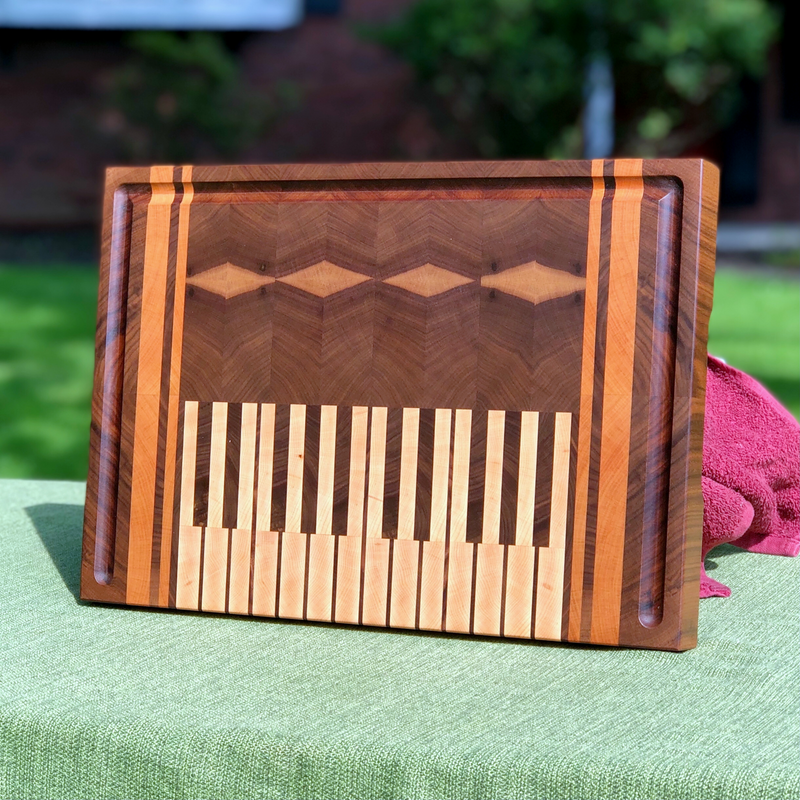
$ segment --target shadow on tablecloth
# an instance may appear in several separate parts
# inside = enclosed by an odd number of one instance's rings
[[[31,519],[42,542],[66,586],[76,600],[80,601],[80,575],[82,544],[82,534],[84,506],[80,504],[66,504],[46,503],[25,507],[25,511]]]

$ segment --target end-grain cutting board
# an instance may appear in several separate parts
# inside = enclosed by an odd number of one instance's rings
[[[702,512],[700,484],[707,326],[711,303],[718,172],[703,161],[618,161],[218,167],[162,167],[109,170],[107,181],[92,431],[80,596],[115,603],[511,637],[683,649],[696,643]]]

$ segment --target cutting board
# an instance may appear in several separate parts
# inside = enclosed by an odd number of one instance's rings
[[[707,332],[713,280],[718,170],[700,160],[588,161],[118,168],[107,173],[89,473],[83,547],[81,598],[119,604],[516,638],[682,650],[696,645],[702,519],[701,468]]]

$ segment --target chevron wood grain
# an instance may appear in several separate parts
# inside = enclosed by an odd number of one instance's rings
[[[718,171],[704,161],[619,161],[237,167],[162,167],[110,170],[107,177],[90,462],[80,597],[91,600],[211,612],[446,632],[682,650],[695,645],[702,511],[699,491],[705,351],[713,269]]]

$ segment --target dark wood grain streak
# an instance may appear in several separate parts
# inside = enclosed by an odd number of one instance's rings
[[[238,498],[242,413],[242,408],[239,403],[229,402],[228,407],[227,435],[225,459],[225,481],[223,511],[223,527],[231,529],[238,527]]]
[[[517,411],[508,411],[505,416],[504,453],[503,462],[502,493],[499,543],[505,545],[516,545],[516,526],[520,453],[521,412]]]
[[[383,534],[387,538],[397,538],[397,533],[399,505],[400,469],[403,412],[402,408],[389,408],[387,414],[387,428],[386,465],[384,481]]]
[[[208,518],[209,480],[211,445],[212,411],[212,402],[200,402],[198,415],[197,466],[195,474],[194,513],[193,525],[197,527],[206,527]]]
[[[346,535],[347,529],[349,493],[350,460],[352,427],[352,410],[348,408],[340,408],[337,415],[336,450],[334,470],[334,489],[332,530],[333,534]]]
[[[170,211],[170,228],[166,283],[164,329],[163,336],[156,465],[156,477],[154,503],[153,532],[151,554],[150,603],[155,606],[159,605],[161,550],[164,504],[164,485],[167,445],[167,429],[169,409],[169,396],[174,308],[178,241],[178,223],[180,202],[183,195],[176,187],[176,193]],[[175,174],[173,180],[180,176]]]
[[[320,425],[321,410],[320,406],[309,406],[306,410],[306,420],[303,475],[303,490],[301,531],[309,533],[316,532],[317,497],[318,485],[319,463]]]
[[[550,540],[550,504],[553,486],[553,456],[555,433],[555,415],[551,413],[539,413],[539,432],[537,454],[536,485],[533,539],[533,547],[548,547]]]
[[[278,404],[275,413],[275,428],[273,466],[272,513],[271,529],[275,531],[284,531],[286,526],[287,480],[288,470],[288,453],[290,418],[290,406],[286,404]]]
[[[424,409],[420,409],[417,467],[416,509],[414,538],[420,541],[429,540],[430,536],[434,435],[435,413],[434,409]]]
[[[482,537],[483,523],[484,490],[483,477],[485,469],[487,432],[487,414],[474,411],[472,415],[471,445],[470,452],[469,486],[466,541],[471,542],[480,542]]]
[[[573,539],[575,504],[579,424],[578,417],[573,414],[570,439],[569,491],[567,506],[566,547],[565,552],[563,598],[562,603],[562,640],[567,641],[569,637],[570,605],[573,550]]]
[[[581,641],[588,641],[590,637],[594,574],[595,548],[597,525],[597,503],[600,468],[600,446],[602,426],[605,352],[606,340],[612,211],[615,185],[613,178],[606,177],[601,214],[600,249],[595,346],[593,401],[591,425],[592,434],[589,473],[583,580],[583,609],[581,621]]]

